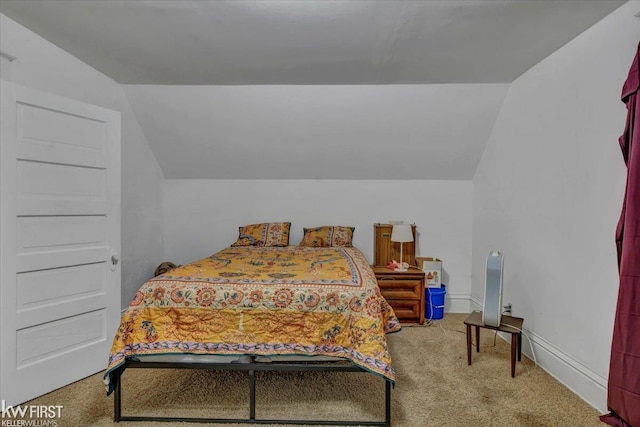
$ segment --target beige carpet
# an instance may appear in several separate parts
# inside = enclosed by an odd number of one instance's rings
[[[392,393],[392,426],[602,426],[595,410],[523,356],[523,363],[518,363],[515,378],[510,377],[510,345],[498,338],[494,347],[493,332],[481,329],[481,351],[473,354],[473,366],[467,366],[463,314],[447,314],[444,319],[426,327],[408,327],[388,337],[397,375],[397,384]],[[384,382],[370,373],[259,373],[257,387],[257,414],[258,418],[323,419],[357,419],[380,420],[384,418]],[[195,370],[140,370],[130,369],[123,375],[123,414],[140,415],[231,417],[248,417],[248,381],[246,373],[220,373]],[[64,405],[58,426],[113,426],[113,399],[105,394],[100,373],[29,402],[38,405]],[[187,426],[189,423],[162,423],[122,422],[122,426]]]

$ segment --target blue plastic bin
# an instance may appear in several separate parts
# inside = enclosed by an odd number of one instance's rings
[[[425,296],[426,320],[438,320],[443,318],[444,314],[446,288],[446,284],[441,284],[440,288],[425,288]]]

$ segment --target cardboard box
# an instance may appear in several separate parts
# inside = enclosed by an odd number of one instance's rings
[[[422,269],[425,273],[425,287],[441,287],[442,266],[442,262],[439,258],[423,257],[416,257],[416,263],[418,267]]]

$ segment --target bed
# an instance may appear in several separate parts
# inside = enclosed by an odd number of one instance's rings
[[[262,420],[255,415],[255,370],[320,370],[370,373],[385,378],[385,421],[363,423],[370,425],[390,425],[390,390],[395,378],[385,334],[399,330],[400,324],[393,311],[381,295],[373,272],[361,251],[353,247],[264,246],[247,245],[228,247],[213,255],[170,271],[147,282],[140,289],[124,314],[115,336],[105,377],[108,395],[115,390],[115,420],[168,420],[155,418],[123,416],[120,399],[120,377],[126,368],[150,368],[231,369],[248,371],[250,378],[250,416],[246,419],[208,419],[203,421],[223,422],[321,424],[321,420]],[[362,421],[332,421],[327,424],[363,424]]]

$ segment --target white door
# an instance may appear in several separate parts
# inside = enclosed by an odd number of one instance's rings
[[[119,321],[120,307],[120,267],[117,261],[120,250],[120,113],[58,96],[40,92],[1,81],[0,179],[0,399],[11,405],[21,403],[99,371],[105,368],[112,339]]]

